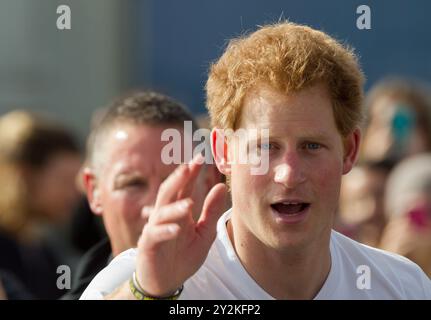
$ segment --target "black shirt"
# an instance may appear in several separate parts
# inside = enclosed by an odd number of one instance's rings
[[[105,238],[94,246],[88,251],[84,255],[80,260],[77,268],[76,275],[72,277],[72,287],[70,291],[64,295],[61,299],[64,300],[78,300],[84,291],[93,279],[101,270],[107,266],[110,261],[112,257],[112,251],[110,243],[109,238]]]

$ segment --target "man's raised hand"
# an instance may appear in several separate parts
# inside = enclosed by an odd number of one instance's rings
[[[188,164],[181,165],[164,181],[159,190],[155,206],[151,211],[148,221],[138,242],[138,256],[136,270],[137,281],[147,294],[160,297],[168,296],[173,293],[190,277],[198,270],[205,260],[209,250],[216,236],[216,224],[223,211],[224,199],[226,195],[226,186],[221,183],[214,186],[206,196],[199,220],[195,222],[192,215],[193,200],[191,196],[194,185],[202,166],[203,159],[202,155],[198,155]]]

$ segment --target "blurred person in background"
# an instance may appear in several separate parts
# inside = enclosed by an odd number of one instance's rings
[[[62,299],[78,299],[96,274],[108,265],[111,260],[125,250],[136,247],[143,228],[148,218],[142,207],[153,207],[161,183],[174,171],[178,164],[164,164],[161,158],[162,151],[168,142],[162,140],[162,133],[167,129],[178,129],[183,139],[192,137],[183,131],[185,121],[190,121],[194,130],[198,129],[195,120],[183,106],[169,97],[153,92],[145,91],[132,93],[116,100],[93,130],[88,140],[86,167],[83,173],[84,184],[91,210],[102,218],[108,237],[89,250],[81,260],[70,292],[65,295]],[[207,164],[198,178],[197,186],[193,191],[198,201],[203,203],[206,193],[216,184],[223,178],[214,164]],[[183,155],[183,145],[177,145],[180,149]]]
[[[387,182],[385,201],[386,213],[388,224],[384,231],[380,247],[385,250],[391,251],[402,255],[415,262],[431,277],[431,153],[426,153],[413,156],[406,159],[396,166],[390,175]]]
[[[431,102],[429,92],[423,84],[418,83],[404,79],[393,78],[384,80],[379,83],[371,89],[366,99],[367,119],[366,129],[364,135],[360,159],[368,161],[376,161],[389,160],[395,163],[407,156],[426,151],[431,151]]]
[[[78,195],[74,181],[81,163],[79,147],[73,136],[67,130],[51,121],[31,113],[23,111],[13,111],[0,117],[0,187],[0,249],[2,256],[0,267],[15,275],[28,289],[30,294],[37,299],[56,299],[63,293],[57,286],[57,267],[67,261],[59,241],[51,237],[53,232],[67,223]]]
[[[338,231],[355,240],[370,246],[376,247],[379,245],[381,236],[386,223],[386,218],[384,212],[384,195],[386,180],[391,168],[391,163],[382,161],[380,162],[366,162],[359,164],[349,173],[342,178],[340,197],[340,205],[339,210],[336,216],[334,228]]]

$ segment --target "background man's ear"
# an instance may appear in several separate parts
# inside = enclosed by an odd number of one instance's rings
[[[231,171],[231,166],[228,160],[228,147],[226,139],[222,129],[214,128],[211,132],[211,148],[213,156],[215,160],[215,164],[220,172],[225,175],[230,175]]]
[[[88,201],[91,209],[93,213],[97,215],[101,215],[103,211],[103,208],[101,202],[100,196],[100,192],[97,186],[96,179],[96,177],[94,173],[89,167],[83,169],[83,182]]]
[[[343,174],[347,174],[353,167],[358,157],[359,149],[361,138],[361,132],[359,128],[357,128],[345,138],[344,139],[344,149],[343,170]]]

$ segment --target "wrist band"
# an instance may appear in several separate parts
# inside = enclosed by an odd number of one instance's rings
[[[129,283],[130,289],[134,297],[139,300],[177,300],[183,290],[183,284],[173,295],[166,297],[156,297],[146,294],[137,281],[136,276],[136,275],[135,271],[129,281]]]

